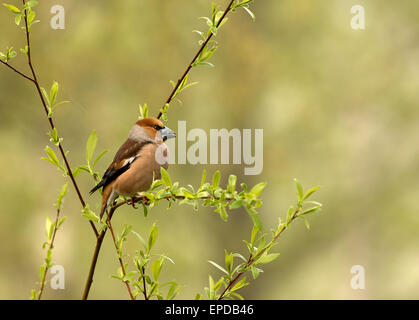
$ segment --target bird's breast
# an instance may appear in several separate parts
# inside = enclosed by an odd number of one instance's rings
[[[160,169],[162,167],[167,169],[168,165],[167,161],[168,157],[168,150],[166,144],[163,143],[159,145],[153,144],[146,145],[140,152],[137,159],[131,164],[130,168],[116,179],[114,189],[120,194],[126,196],[134,196],[139,192],[145,191],[149,189],[153,180],[153,172],[156,180],[161,178]]]

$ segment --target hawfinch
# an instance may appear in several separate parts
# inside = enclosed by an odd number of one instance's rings
[[[161,121],[156,118],[146,118],[137,122],[130,131],[128,138],[122,146],[118,150],[112,162],[104,174],[102,180],[89,192],[92,194],[103,186],[100,220],[108,206],[113,203],[119,195],[130,197],[134,197],[140,192],[148,190],[152,183],[154,177],[160,180],[160,167],[168,169],[167,156],[167,147],[164,142],[168,139],[177,137],[175,132],[165,126]]]

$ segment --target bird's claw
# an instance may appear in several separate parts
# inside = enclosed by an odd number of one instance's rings
[[[137,208],[135,204],[137,202],[138,198],[134,197],[132,197],[131,200],[131,204],[134,209],[138,209]]]

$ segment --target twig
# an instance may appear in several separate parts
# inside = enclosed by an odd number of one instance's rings
[[[265,253],[266,249],[265,247],[265,249],[260,251],[257,255],[253,256],[251,253],[248,259],[244,268],[243,267],[244,271],[238,273],[229,283],[219,297],[218,300],[222,300],[225,296],[233,287],[248,269],[256,261]],[[277,232],[277,234],[272,238],[271,243],[275,242],[282,233],[287,229],[285,225]],[[289,222],[290,223],[296,219],[298,214],[301,209],[301,207],[297,206]]]
[[[57,210],[56,217],[55,221],[54,228],[51,240],[49,244],[48,251],[53,249],[56,233],[58,229],[58,226],[60,211],[59,207]],[[44,289],[46,277],[49,267],[47,263],[46,265],[43,277],[41,283],[40,288],[37,299],[40,300]]]
[[[147,294],[146,284],[145,275],[145,268],[143,265],[142,269],[143,283],[143,293],[145,300],[149,300],[149,298]]]
[[[31,80],[35,85],[48,119],[51,129],[54,129],[55,127],[53,120],[49,115],[48,109],[45,101],[37,78],[36,73],[32,64],[31,54],[30,35],[27,18],[27,8],[24,11],[25,30],[26,34],[27,50],[28,65],[29,65],[32,75],[33,79],[30,78],[22,74],[13,68],[17,72],[22,76],[27,79]],[[86,204],[82,196],[79,188],[72,173],[72,171],[67,158],[61,143],[58,143],[58,147],[65,164],[67,173],[69,176],[75,189],[81,204],[83,208],[87,205]],[[89,221],[96,238],[100,237],[99,236],[98,232],[93,222]],[[27,0],[22,0],[24,6]]]
[[[18,74],[26,79],[31,80],[29,81],[34,82],[34,79],[31,78],[18,70],[6,62],[0,59],[1,64],[2,63],[9,68]]]
[[[104,229],[99,235],[96,239],[96,244],[89,270],[88,276],[86,282],[83,293],[82,300],[87,300],[90,290],[91,286],[93,282],[93,278],[98,258],[98,257],[105,234],[107,229]]]
[[[96,240],[95,250],[94,251],[91,262],[87,279],[85,285],[83,293],[82,300],[87,300],[93,281],[93,278],[98,258],[103,241],[107,231],[107,227],[100,232],[100,233]],[[109,211],[108,220],[112,219],[112,217],[115,211],[119,206],[113,205]]]
[[[207,45],[213,36],[213,35],[212,31],[207,37],[206,39],[202,44],[197,52],[194,56],[184,72],[177,82],[170,94],[165,103],[165,105],[169,104],[172,100],[179,87],[192,68],[194,63],[204,49]],[[220,19],[217,24],[216,27],[218,28],[221,24],[222,22],[230,11],[233,4],[235,0],[231,0]],[[157,117],[158,119],[162,116],[162,112],[160,111]]]
[[[126,275],[124,264],[121,258],[121,253],[117,245],[116,237],[115,236],[111,222],[110,216],[108,216],[107,220],[107,224],[110,231],[116,251],[121,268],[123,276],[125,277]],[[135,299],[132,293],[128,280],[126,280],[122,282],[124,282],[126,286],[131,300],[135,300]]]

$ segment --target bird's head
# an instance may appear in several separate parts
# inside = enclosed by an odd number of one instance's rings
[[[165,126],[159,119],[155,118],[144,118],[144,119],[137,121],[133,129],[130,134],[134,140],[142,139],[143,140],[146,138],[151,139],[157,141],[165,141],[172,138],[176,138],[176,133],[172,130]]]

